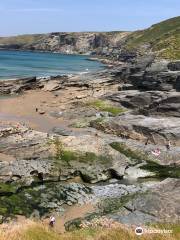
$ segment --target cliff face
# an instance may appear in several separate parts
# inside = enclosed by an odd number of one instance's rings
[[[127,32],[118,32],[96,33],[91,32],[75,33],[61,33],[57,32],[53,33],[41,35],[24,35],[16,37],[10,38],[0,38],[0,44],[1,48],[8,49],[20,49],[31,50],[50,51],[57,52],[73,54],[72,53],[88,54],[108,53],[110,49],[117,47],[118,43],[124,40],[129,33]]]
[[[35,50],[42,51],[48,51],[66,53],[73,54],[93,54],[106,56],[121,60],[125,58],[131,58],[137,55],[142,55],[152,53],[158,57],[162,58],[173,59],[180,59],[180,17],[176,17],[159,23],[154,25],[147,29],[139,31],[131,32],[92,32],[72,33],[58,32],[47,34],[25,35],[13,37],[0,38],[0,48],[5,49]]]

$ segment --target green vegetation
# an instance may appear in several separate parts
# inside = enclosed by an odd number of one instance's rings
[[[138,193],[133,194],[128,194],[130,195],[123,196],[119,198],[110,198],[105,199],[102,201],[101,202],[98,206],[100,210],[100,211],[104,216],[104,214],[108,214],[119,211],[119,210],[131,200],[135,198],[136,196],[140,196],[140,193]],[[144,192],[143,195],[145,194]],[[142,193],[141,194],[142,196]]]
[[[10,196],[4,196],[0,197],[0,215],[1,215],[5,217],[13,217],[17,215],[23,215],[27,217],[31,217],[29,216],[33,213],[34,209],[37,209],[41,212],[39,213],[44,213],[47,211],[46,209],[42,207],[37,207],[40,205],[41,201],[40,195],[40,191],[36,191],[35,189],[31,188],[27,189],[25,189],[18,193],[14,194]]]
[[[92,125],[93,124],[100,124],[100,125],[104,123],[106,123],[106,118],[104,117],[100,117],[96,119],[91,121],[90,124],[91,127]]]
[[[93,163],[98,162],[103,164],[108,163],[111,159],[111,157],[109,156],[97,155],[96,154],[92,152],[88,152],[72,151],[64,148],[63,144],[62,143],[59,139],[60,138],[55,138],[54,140],[50,140],[48,143],[48,144],[53,145],[55,149],[55,153],[53,157],[54,160],[55,158],[55,163],[59,165],[58,166],[62,164],[60,163],[66,163],[64,164],[70,165],[70,161],[74,161],[88,163]]]
[[[114,106],[110,103],[106,101],[98,99],[97,100],[91,101],[87,103],[87,107],[88,106],[92,107],[100,111],[103,111],[111,113],[114,116],[119,115],[121,113],[125,112],[125,109],[118,107]]]
[[[180,178],[180,167],[176,166],[177,167],[171,166],[167,166],[161,165],[155,162],[151,162],[153,161],[149,162],[145,165],[140,167],[142,169],[150,171],[155,173],[156,175],[156,177],[163,178],[171,177],[172,178]]]
[[[8,197],[6,196],[0,197],[1,204],[0,205],[0,215],[4,216],[5,217],[14,217],[15,215],[19,215],[23,214],[25,216],[29,216],[30,212],[32,213],[33,209],[34,208],[30,207],[30,204],[27,204],[26,200],[21,198],[24,196],[18,194],[17,195],[13,195]]]
[[[139,31],[134,32],[128,36],[125,47],[130,50],[143,49],[142,47],[143,45],[147,46],[147,45],[154,51],[158,51],[158,56],[170,59],[179,59],[180,57],[180,17],[176,17],[151,26],[151,27],[145,30]]]
[[[53,156],[53,158],[55,161],[55,162],[59,164],[59,162],[60,162],[66,165],[69,165],[69,161],[73,159],[74,157],[74,153],[70,151],[65,151],[63,144],[57,136],[55,139],[51,140],[49,140],[48,144],[53,146],[54,148],[54,152],[55,152]]]
[[[94,229],[88,228],[90,229],[84,229],[77,231],[77,230],[72,233],[67,233],[63,235],[61,235],[54,231],[52,231],[48,229],[41,226],[37,227],[36,225],[36,227],[32,227],[26,230],[23,236],[25,240],[77,240],[90,239],[90,237],[95,237],[98,232],[98,229]]]
[[[42,34],[36,34],[30,35],[26,34],[28,35],[22,35],[11,37],[0,37],[0,44],[10,45],[11,44],[23,45],[34,44],[38,41],[44,39],[42,38],[46,36]]]
[[[70,125],[70,127],[77,128],[86,128],[90,126],[90,119],[82,119],[78,121],[73,123],[73,124]]]
[[[107,41],[110,48],[113,45],[119,46],[124,44],[124,49],[132,51],[137,51],[143,53],[147,53],[147,50],[151,50],[151,51],[156,53],[157,56],[161,58],[174,59],[180,59],[180,16],[172,18],[162,22],[152,25],[151,27],[144,30],[132,32],[133,33],[127,32],[117,32],[115,31],[98,33],[101,38]],[[48,34],[34,34],[32,35],[23,35],[12,37],[0,37],[0,45],[17,45],[22,48],[33,48],[36,44],[43,43],[47,42],[48,49],[50,49],[48,42],[51,42],[50,35]],[[68,33],[67,37],[71,41],[75,40],[75,39],[79,38],[79,33]],[[81,52],[80,48],[78,52]]]
[[[148,225],[149,227],[153,228],[153,227],[157,229],[168,229],[173,231],[173,235],[177,236],[177,238],[180,234],[180,226],[179,228],[180,224],[178,223],[173,223],[175,224],[171,223],[156,223],[154,224],[152,223]]]
[[[59,164],[60,162],[69,165],[69,161],[70,161],[75,158],[77,157],[75,156],[74,152],[65,150],[63,143],[62,143],[58,137],[54,138],[56,139],[50,140],[48,141],[48,145],[53,146],[54,150],[54,153],[52,158],[56,161],[55,162]]]
[[[17,215],[22,215],[28,217],[30,217],[32,213],[36,210],[38,211],[40,216],[42,216],[51,211],[52,211],[52,208],[49,208],[48,205],[52,200],[53,199],[57,199],[57,201],[65,200],[66,199],[66,195],[64,195],[63,190],[63,186],[59,183],[51,182],[53,183],[48,183],[44,182],[43,185],[35,184],[35,183],[28,187],[25,187],[18,190],[15,194],[8,196],[0,196],[0,216],[2,216],[5,218],[9,217],[13,218]]]
[[[9,239],[14,240],[52,240],[122,240],[120,239],[127,240],[140,240],[138,239],[145,240],[178,240],[180,237],[180,231],[178,230],[179,224],[170,224],[166,223],[159,225],[160,224],[154,225],[150,225],[149,228],[154,228],[158,229],[160,228],[165,229],[172,230],[173,234],[144,234],[140,236],[136,235],[133,228],[121,225],[115,227],[107,228],[100,228],[102,227],[82,229],[71,232],[67,232],[63,234],[59,234],[57,230],[52,230],[42,224],[37,222],[37,223],[30,222],[26,224],[24,223],[17,227],[14,225],[11,229],[11,231],[7,230],[2,232],[0,231],[0,240],[5,240]]]
[[[52,231],[50,231],[43,229],[40,227],[32,227],[28,229],[27,229],[23,235],[23,238],[27,240],[43,240],[41,239],[46,240],[59,240],[59,238],[58,234]]]
[[[4,183],[0,183],[0,195],[3,194],[3,195],[8,194],[6,195],[11,194],[16,193],[16,192],[18,188],[19,186],[20,188],[20,185],[11,183],[11,184]]]
[[[33,212],[33,206],[30,207],[31,204],[27,204],[28,200],[25,197],[23,192],[23,188],[21,183],[0,183],[0,215],[5,216],[3,217],[13,216],[16,214],[21,214],[23,213],[28,215],[32,210]]]
[[[136,162],[139,163],[143,161],[153,161],[152,158],[150,158],[147,154],[143,152],[138,150],[134,150],[127,146],[125,143],[114,142],[110,144],[111,147],[116,150],[123,154],[127,157]]]
[[[91,163],[91,162],[93,163],[98,162],[103,164],[104,162],[104,164],[108,162],[109,162],[110,158],[111,157],[108,157],[100,155],[96,155],[95,153],[89,152],[84,152],[86,153],[71,151],[65,150],[63,153],[61,160],[65,161],[66,162],[74,161],[88,163],[88,162]]]

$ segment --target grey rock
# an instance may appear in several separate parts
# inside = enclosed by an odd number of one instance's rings
[[[134,90],[134,85],[130,84],[123,84],[123,85],[118,87],[119,92],[120,91],[129,90]]]
[[[176,61],[174,62],[170,62],[168,65],[168,69],[172,71],[180,71],[180,61]]]
[[[136,166],[127,168],[125,171],[125,173],[124,178],[127,179],[125,178],[130,179],[135,179],[139,178],[152,177],[156,175],[155,173],[145,170],[139,168],[138,165]]]
[[[107,216],[114,220],[119,222],[123,224],[134,225],[140,225],[146,223],[158,222],[158,218],[155,217],[149,214],[136,210],[132,213],[131,212],[127,212],[125,208],[124,211],[122,209],[119,213],[111,215],[111,214]]]
[[[146,188],[144,187],[140,187],[133,185],[127,185],[116,183],[112,184],[110,184],[102,186],[93,186],[92,189],[94,195],[96,199],[100,199],[115,198],[121,198],[123,196],[130,195],[128,194],[133,194],[137,192],[142,192],[146,191]]]
[[[68,130],[64,128],[58,127],[54,127],[52,130],[53,133],[64,136],[68,136],[72,135],[72,131],[70,130]]]
[[[141,115],[125,114],[114,118],[109,118],[105,120],[102,122],[93,121],[91,122],[91,126],[108,133],[110,132],[119,136],[136,140],[144,141],[148,138],[150,138],[152,142],[154,142],[164,144],[167,140],[168,139],[173,141],[171,142],[175,142],[178,147],[180,143],[180,122],[178,118],[162,117],[149,117]]]
[[[149,189],[148,193],[140,195],[135,197],[127,203],[120,210],[113,214],[107,216],[113,219],[122,223],[139,225],[140,224],[160,222],[169,222],[173,223],[178,222],[180,209],[179,208],[178,200],[179,198],[179,189],[180,185],[178,179],[168,179],[163,181],[159,184],[157,184],[150,189]]]
[[[55,112],[50,112],[49,115],[53,117],[58,118],[62,117],[63,113],[62,111],[57,112],[59,111],[53,111]]]
[[[161,115],[166,116],[179,117],[180,115],[180,104],[179,106],[180,98],[180,94],[179,92],[175,92],[149,91],[144,92],[134,91],[122,91],[119,93],[115,93],[111,95],[105,96],[110,100],[116,102],[128,108],[130,108],[134,109],[140,113],[142,113],[146,115]]]

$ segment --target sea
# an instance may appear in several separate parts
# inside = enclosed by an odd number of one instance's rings
[[[74,74],[81,74],[91,72],[96,72],[103,69],[105,67],[102,63],[95,61],[89,61],[88,58],[90,56],[76,55],[66,55],[58,53],[41,52],[11,51],[0,50],[0,79],[14,79],[33,76],[40,77],[45,77],[61,75]]]

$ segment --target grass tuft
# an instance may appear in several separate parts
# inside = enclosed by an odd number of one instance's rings
[[[53,140],[51,140],[47,143],[54,146],[54,152],[53,159],[54,159],[56,164],[60,165],[61,164],[70,165],[70,161],[74,161],[87,163],[91,163],[98,162],[104,164],[110,161],[111,159],[111,157],[110,156],[98,155],[92,152],[86,152],[74,151],[66,149],[65,150],[63,143],[58,139],[60,138],[56,138]]]
[[[128,147],[125,143],[114,142],[110,144],[111,147],[116,150],[123,154],[127,157],[131,159],[132,160],[134,160],[139,163],[143,161],[152,161],[152,159],[143,152],[142,151],[134,150]]]
[[[91,101],[87,103],[87,107],[88,106],[95,108],[100,111],[103,111],[111,113],[114,116],[116,116],[120,114],[125,112],[125,109],[118,107],[114,106],[108,102],[103,100],[97,99],[98,100]]]

